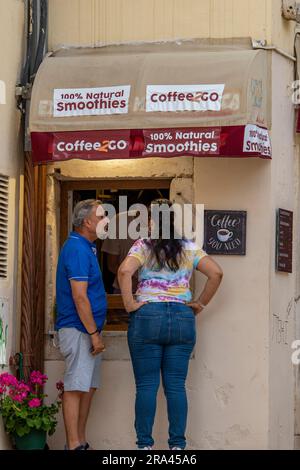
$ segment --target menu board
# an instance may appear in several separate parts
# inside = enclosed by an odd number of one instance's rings
[[[282,209],[278,209],[277,213],[276,236],[276,270],[281,272],[292,273],[293,251],[293,212],[286,210]]]

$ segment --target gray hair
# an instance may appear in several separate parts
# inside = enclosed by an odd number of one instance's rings
[[[82,227],[84,220],[88,218],[91,214],[92,211],[96,204],[97,205],[101,205],[103,201],[92,199],[86,199],[88,200],[84,200],[77,203],[73,211],[73,216],[72,220],[74,227],[78,228]]]

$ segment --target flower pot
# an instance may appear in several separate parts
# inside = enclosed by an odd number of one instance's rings
[[[34,429],[27,434],[21,437],[17,435],[14,435],[15,442],[17,450],[42,450],[45,448],[46,442],[47,433],[45,431],[41,430],[36,430]]]

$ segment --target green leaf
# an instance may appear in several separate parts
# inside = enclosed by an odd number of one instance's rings
[[[20,416],[22,418],[26,418],[28,415],[28,411],[24,409],[22,409],[19,413],[18,411],[18,416]]]
[[[15,431],[17,434],[17,435],[21,437],[25,435],[26,434],[28,434],[30,430],[29,426],[25,423],[25,424],[16,423],[16,427]]]
[[[36,429],[40,429],[42,422],[41,424],[41,419],[38,417],[34,419],[34,421],[33,419],[34,423]]]
[[[28,418],[27,421],[28,426],[32,428],[36,427],[35,426],[35,420],[31,418]]]

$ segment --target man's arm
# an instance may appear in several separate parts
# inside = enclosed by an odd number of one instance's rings
[[[89,299],[88,300],[87,292],[88,282],[80,281],[70,280],[72,292],[72,296],[79,316],[82,322],[88,333],[92,333],[97,330],[97,326],[94,319]],[[96,334],[90,335],[91,339],[93,348],[92,354],[95,355],[103,351],[104,347],[101,337],[99,333],[94,333]]]

